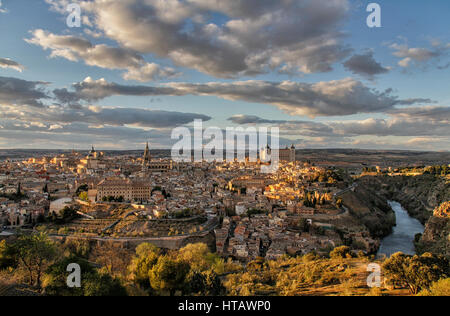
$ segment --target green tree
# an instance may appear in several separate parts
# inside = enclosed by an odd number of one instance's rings
[[[88,193],[84,191],[80,193],[79,196],[80,200],[87,202],[89,202],[89,200]]]
[[[167,256],[161,256],[156,264],[151,270],[149,275],[150,279],[150,283],[153,289],[162,293],[169,293],[171,297],[176,294],[177,291],[182,291],[186,288],[186,284],[187,276],[189,272],[189,265],[182,261],[176,260]]]
[[[383,263],[383,269],[388,280],[395,285],[406,287],[409,289],[410,293],[414,295],[425,289],[429,289],[433,283],[449,276],[449,260],[442,256],[437,256],[429,253],[425,253],[421,256],[409,256],[402,253],[396,253]]]
[[[67,206],[62,210],[61,215],[63,220],[70,220],[77,217],[78,215],[76,210],[70,207]]]
[[[84,185],[80,185],[77,189],[76,194],[78,195],[82,192],[87,192],[89,190],[89,186],[86,184],[82,184]]]
[[[178,260],[186,262],[190,266],[192,270],[197,271],[203,272],[208,270],[214,267],[221,259],[216,255],[210,252],[208,246],[203,243],[199,243],[195,244],[190,244],[183,248],[179,250],[178,255]]]
[[[43,284],[45,294],[52,296],[126,296],[127,294],[125,289],[121,284],[119,280],[112,278],[109,274],[98,272],[90,263],[83,259],[74,256],[70,256],[63,259],[48,268],[45,275]],[[81,288],[69,288],[66,283],[69,272],[66,271],[68,265],[74,263],[79,265],[81,269]]]
[[[211,270],[202,272],[192,271],[192,269],[187,278],[186,286],[187,284],[186,294],[192,295],[215,296],[224,295],[225,289],[220,278],[217,273]]]
[[[41,279],[46,267],[56,258],[57,253],[57,249],[53,242],[43,233],[40,234],[24,235],[19,236],[18,240],[12,245],[11,252],[17,259],[19,263],[27,272],[30,285],[35,285],[41,288]]]
[[[0,270],[11,267],[16,267],[17,263],[14,257],[14,253],[12,248],[6,243],[6,240],[2,240],[4,241],[0,241]]]
[[[67,239],[63,246],[64,251],[66,256],[75,256],[80,258],[87,259],[88,258],[91,251],[91,246],[88,240],[82,239],[77,239]]]
[[[145,289],[150,289],[150,280],[149,275],[152,268],[156,265],[161,254],[161,250],[155,246],[149,243],[144,243],[139,245],[136,249],[136,256],[132,260],[130,265],[128,268],[130,275],[130,279],[133,281],[139,286]]]

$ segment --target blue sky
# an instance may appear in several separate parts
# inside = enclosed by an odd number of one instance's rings
[[[164,7],[158,7],[158,1],[131,0],[121,1],[72,1],[81,4],[83,21],[81,29],[66,26],[66,0],[3,0],[0,9],[0,111],[0,148],[57,148],[88,147],[92,142],[103,148],[139,148],[148,140],[156,147],[171,147],[170,132],[174,127],[191,124],[193,118],[204,118],[206,126],[279,126],[285,139],[299,147],[434,150],[448,150],[450,143],[449,115],[450,49],[449,22],[450,2],[443,0],[435,0],[430,4],[419,0],[377,1],[382,9],[382,28],[369,28],[366,24],[368,1],[285,0],[276,2],[248,0],[219,2],[202,0],[169,0]],[[64,89],[64,99],[55,94],[55,89]],[[170,86],[170,92],[151,89]],[[43,92],[47,97],[35,97],[36,90]],[[163,116],[167,125],[157,124]],[[84,88],[76,91],[75,82]],[[105,91],[105,85],[115,84]]]

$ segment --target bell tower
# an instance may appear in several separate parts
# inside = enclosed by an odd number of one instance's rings
[[[149,151],[149,146],[148,142],[147,142],[144,154],[143,161],[143,166],[144,166],[148,165],[151,160],[150,149]]]

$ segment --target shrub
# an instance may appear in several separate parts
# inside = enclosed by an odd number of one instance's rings
[[[350,248],[347,246],[342,246],[336,248],[330,252],[330,258],[335,259],[344,259],[351,255]]]
[[[428,290],[424,290],[418,294],[420,295],[418,296],[450,296],[450,278],[445,278],[447,279],[442,279],[437,282],[433,283]]]

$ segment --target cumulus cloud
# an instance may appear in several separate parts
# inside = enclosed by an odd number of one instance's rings
[[[241,125],[275,125],[279,127],[282,133],[299,136],[320,137],[334,138],[338,137],[343,138],[350,138],[360,136],[372,136],[383,137],[387,136],[408,137],[422,137],[427,136],[450,137],[450,107],[415,107],[417,108],[397,109],[389,112],[390,118],[382,119],[371,118],[362,120],[319,122],[296,120],[273,120],[265,119],[252,115],[236,115],[229,118],[233,123]]]
[[[170,141],[170,128],[188,124],[197,119],[209,121],[211,117],[201,114],[134,108],[112,107],[105,107],[77,104],[58,104],[53,102],[55,97],[45,90],[49,83],[28,81],[16,78],[0,77],[0,144],[7,140],[6,146],[23,144],[27,146],[45,146],[54,142],[54,146],[63,142],[67,143],[85,141],[87,135],[103,144],[110,142],[115,146],[122,141],[124,146],[142,140],[156,138],[161,135],[161,144]]]
[[[41,108],[23,105],[5,105],[0,102],[0,144],[4,147],[26,147],[34,148],[39,147],[47,148],[51,146],[55,148],[66,148],[68,144],[79,144],[79,148],[86,145],[86,138],[92,143],[102,144],[102,147],[121,148],[128,148],[149,140],[157,147],[167,147],[172,144],[171,135],[171,129],[178,126],[188,124],[197,118],[206,121],[212,119],[208,116],[200,114],[163,111],[155,111],[133,108],[105,108],[93,106],[84,106],[77,108],[52,105]],[[7,141],[4,145],[2,141]]]
[[[403,68],[408,68],[414,66],[426,66],[432,62],[439,62],[444,56],[448,55],[450,48],[450,43],[446,44],[443,44],[438,41],[432,41],[431,47],[427,48],[421,47],[411,47],[406,43],[402,44],[394,43],[389,46],[394,51],[393,55],[402,59],[398,63],[399,66]],[[445,69],[447,66],[437,66],[437,68]]]
[[[25,105],[37,107],[44,107],[43,100],[50,99],[48,95],[45,90],[45,86],[49,83],[44,82],[30,81],[9,77],[0,77],[0,104],[13,105]]]
[[[17,62],[12,60],[8,58],[0,58],[0,68],[8,68],[13,69],[19,72],[22,72],[25,68],[25,67]]]
[[[344,63],[344,67],[348,70],[355,74],[360,75],[372,79],[377,75],[381,74],[388,73],[390,69],[386,67],[384,67],[378,62],[374,59],[373,52],[369,52],[359,55],[354,55],[348,60]]]
[[[347,57],[351,50],[340,42],[344,34],[340,29],[349,9],[348,0],[299,0],[295,1],[289,0],[274,1],[270,0],[238,0],[234,1],[204,0],[175,0],[161,1],[129,0],[125,1],[103,0],[85,1],[79,2],[85,14],[89,16],[96,29],[126,48],[144,54],[150,54],[171,60],[174,64],[193,69],[216,77],[225,78],[265,73],[270,71],[310,73],[331,71],[333,64]],[[47,0],[55,10],[63,13],[67,0]],[[224,18],[224,23],[216,24],[210,20],[211,15],[219,15]]]
[[[286,81],[278,83],[272,82],[252,81],[229,83],[213,83],[197,85],[191,84],[176,84],[170,86],[175,87],[180,91],[193,92],[199,95],[214,95],[233,101],[238,100],[257,103],[271,104],[292,115],[325,116],[340,116],[361,113],[382,112],[394,106],[399,101],[388,92],[379,92],[369,88],[362,83],[350,78],[345,79],[311,84]]]
[[[89,78],[73,85],[73,91],[64,89],[54,92],[62,102],[70,100],[74,102],[82,100],[95,101],[112,96],[122,95],[131,96],[158,96],[162,95],[181,96],[189,95],[208,96],[215,96],[223,99],[273,105],[292,115],[323,116],[339,116],[366,113],[386,112],[398,105],[422,103],[427,99],[415,99],[401,100],[392,94],[392,88],[382,92],[369,88],[359,81],[349,78],[333,81],[313,83],[302,83],[290,81],[279,82],[257,81],[247,81],[226,83],[214,82],[201,84],[193,83],[170,83],[164,86],[157,87],[147,86],[132,86],[110,83],[103,79],[97,80]]]
[[[358,136],[362,135],[377,136],[440,136],[450,137],[450,123],[441,121],[427,121],[420,119],[406,119],[402,118],[378,119],[371,118],[366,120],[337,123],[331,124],[335,132],[335,133],[348,136]]]
[[[95,80],[89,77],[88,77],[81,82],[76,83],[72,85],[74,91],[70,91],[66,88],[54,90],[54,94],[59,101],[63,103],[75,103],[81,101],[95,102],[111,96],[150,96],[173,95],[177,94],[177,90],[169,87],[134,86],[122,85],[108,82],[104,79]]]
[[[21,106],[0,106],[0,108],[4,114],[3,118],[28,122],[61,123],[66,124],[75,122],[96,125],[104,125],[121,126],[132,125],[137,127],[150,128],[160,128],[158,129],[171,128],[190,123],[197,119],[208,121],[211,117],[201,114],[177,112],[149,110],[134,108],[106,108],[95,106],[83,106],[79,108],[67,107],[63,107],[54,105],[45,107],[45,111],[31,107]]]
[[[426,106],[422,107],[414,107],[395,109],[388,111],[391,115],[408,119],[412,119],[412,118],[425,120],[438,121],[445,121],[450,122],[450,107],[436,106]]]
[[[152,142],[152,147],[163,148],[169,148],[172,143],[170,136],[170,130],[146,130],[138,128],[119,126],[94,126],[84,123],[73,123],[60,125],[47,123],[35,125],[19,121],[4,121],[0,120],[0,144],[2,148],[55,148],[59,149],[64,148],[86,148],[86,138],[91,143],[100,145],[102,149],[110,148],[117,149],[131,149],[129,148],[143,149],[144,143],[148,141]]]
[[[144,82],[157,80],[163,78],[174,77],[178,75],[174,69],[168,67],[164,68],[154,63],[147,63],[142,56],[132,50],[118,47],[113,47],[103,44],[95,45],[85,38],[69,35],[56,35],[39,29],[32,32],[32,37],[26,40],[28,43],[40,46],[46,50],[51,50],[50,57],[61,57],[71,61],[75,62],[81,59],[88,65],[109,69],[124,69],[127,71],[123,74],[123,78],[127,80],[134,80]]]
[[[323,123],[311,121],[295,120],[273,120],[263,119],[257,116],[251,115],[235,115],[227,119],[235,124],[242,125],[263,125],[278,126],[285,135],[305,136],[314,137],[335,137],[333,129],[329,126]]]

